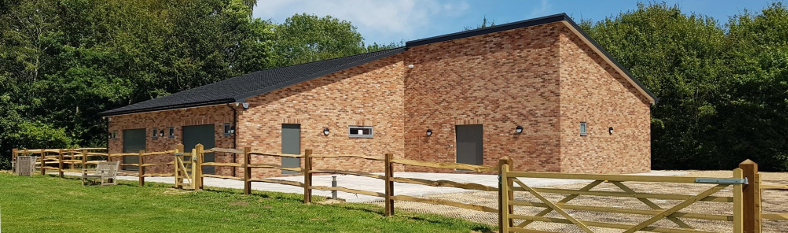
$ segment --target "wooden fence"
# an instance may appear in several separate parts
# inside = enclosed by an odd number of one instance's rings
[[[534,222],[543,222],[571,224],[586,232],[593,232],[590,227],[619,229],[625,232],[647,231],[658,232],[704,232],[694,228],[681,219],[693,219],[733,222],[732,232],[761,232],[762,220],[788,220],[788,213],[762,214],[761,191],[766,190],[788,190],[788,185],[762,185],[757,164],[748,160],[740,164],[740,168],[734,169],[731,177],[720,178],[676,176],[609,175],[599,174],[578,174],[512,171],[512,161],[505,157],[500,160],[497,167],[454,163],[439,163],[393,158],[392,153],[381,157],[347,154],[315,154],[308,149],[300,155],[256,152],[247,147],[242,150],[219,148],[205,149],[199,143],[191,153],[183,152],[183,145],[178,145],[172,150],[158,152],[120,153],[99,153],[103,148],[13,150],[12,161],[19,155],[39,155],[41,174],[46,174],[46,170],[56,170],[61,178],[64,171],[73,171],[74,166],[82,168],[110,158],[120,159],[124,156],[140,156],[139,164],[122,164],[122,166],[139,166],[138,178],[140,186],[144,185],[145,177],[164,176],[175,176],[176,188],[191,188],[202,191],[204,177],[239,180],[244,182],[244,194],[250,194],[252,182],[260,182],[303,187],[304,203],[312,203],[312,190],[338,191],[384,198],[384,216],[394,215],[395,201],[407,201],[449,206],[498,214],[500,232],[547,232],[526,228]],[[394,182],[440,187],[451,187],[472,190],[498,192],[498,208],[439,199],[433,199],[395,194]],[[428,180],[395,176],[393,167],[397,164],[412,166],[482,172],[498,172],[499,177],[498,188],[474,183],[463,183],[446,180]],[[312,175],[317,174],[342,174],[368,177],[385,181],[384,193],[340,187],[317,186],[312,184]],[[381,162],[385,172],[381,175],[358,171],[313,168],[313,158],[334,159],[354,158]],[[628,186],[628,182],[639,182],[677,184],[702,183],[714,186],[694,195],[666,193],[638,192]],[[580,196],[635,198],[650,209],[635,209],[581,205],[568,203]],[[584,221],[576,218],[565,210],[648,216],[647,220],[632,225],[612,222]],[[537,178],[587,180],[592,182],[578,189],[542,188],[530,187],[519,178]],[[687,212],[685,208],[697,202],[731,203],[731,215],[693,213]],[[251,177],[253,169],[277,169],[297,172],[304,177],[303,182]],[[253,163],[253,156],[282,158],[286,157],[303,159],[303,168],[283,167],[279,164]],[[230,167],[243,170],[243,177],[203,174],[203,166]],[[204,153],[223,153],[244,158],[239,163],[204,162]],[[151,174],[145,172],[147,166],[172,165],[174,173]],[[145,156],[172,155],[174,159],[166,163],[150,163],[145,161]],[[539,213],[530,215],[515,212],[517,206],[544,208]],[[614,184],[621,191],[596,191],[591,189],[603,183]],[[650,199],[679,201],[675,206],[665,209],[654,203]],[[677,227],[663,227],[651,226],[656,222],[664,219],[673,222]],[[515,192],[533,196],[539,201],[529,201],[515,198]],[[732,187],[733,197],[714,196],[727,187]],[[554,202],[544,197],[545,193],[565,195],[561,200]],[[552,212],[557,213],[560,217],[547,217]]]

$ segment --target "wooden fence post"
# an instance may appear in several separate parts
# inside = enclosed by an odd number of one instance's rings
[[[244,194],[247,195],[251,194],[251,166],[250,168],[251,161],[251,157],[250,153],[251,149],[250,147],[244,147],[243,152],[244,150],[243,161],[244,181]]]
[[[140,150],[139,154],[138,165],[138,174],[139,184],[140,186],[144,186],[144,173],[145,167],[143,166],[144,162],[144,158],[143,153],[144,155],[145,150]]]
[[[385,207],[384,214],[386,216],[391,216],[395,214],[394,209],[394,201],[392,198],[394,195],[393,167],[392,162],[391,162],[393,158],[393,154],[385,154],[385,192],[384,209]]]
[[[744,214],[743,207],[744,207],[743,192],[743,186],[745,185],[739,184],[735,184],[732,191],[733,193],[733,233],[743,233]],[[733,170],[733,177],[731,178],[738,179],[744,179],[743,173],[741,168],[737,168]]]
[[[41,175],[46,175],[45,170],[46,172],[46,166],[45,162],[46,158],[46,154],[43,150],[39,153],[41,160]]]
[[[513,193],[510,189],[514,182],[507,178],[507,173],[512,162],[511,158],[505,157],[499,159],[499,197],[498,195],[499,203],[499,232],[504,233],[508,233],[510,229],[508,228],[512,226],[512,222],[509,218],[509,214],[511,214],[513,209],[512,206],[509,206],[509,202],[513,197]]]
[[[198,157],[197,150],[198,149],[194,148],[191,153],[192,167],[192,180],[193,182],[192,187],[195,191],[199,190],[200,184],[200,180],[201,175],[199,173],[201,166],[201,164]]]
[[[179,173],[179,161],[178,163],[179,156],[182,156],[184,152],[184,148],[183,144],[176,144],[173,156],[173,164],[175,183],[175,187],[176,189],[183,188],[182,180],[183,180]],[[181,153],[181,155],[177,154]]]
[[[203,185],[204,180],[203,177],[203,168],[202,166],[204,158],[203,145],[198,143],[195,147],[196,151],[197,161],[197,167],[196,165],[197,170],[196,175],[193,179],[198,182],[196,182],[197,186],[195,186],[195,190],[203,190],[204,186]],[[194,170],[193,173],[195,172]]]
[[[83,148],[82,153],[82,167],[80,168],[85,169],[86,169],[87,159],[87,150],[84,150]]]
[[[760,233],[762,229],[761,215],[762,211],[761,202],[761,190],[760,186],[761,180],[758,171],[758,165],[754,162],[748,159],[741,163],[739,167],[742,169],[743,175],[748,181],[748,184],[743,186],[743,209],[744,213],[743,220],[743,232],[748,233]]]
[[[64,158],[63,153],[63,149],[59,149],[58,154],[58,168],[59,176],[60,178],[64,178],[63,166],[64,166],[63,162]]]
[[[17,168],[19,167],[16,164],[16,158],[18,153],[18,149],[17,148],[13,148],[12,151],[11,164],[12,162],[12,168],[14,175],[18,175]]]
[[[311,197],[312,191],[311,193],[312,175],[311,171],[312,169],[312,159],[311,157],[312,151],[311,149],[307,149],[306,151],[305,149],[304,162],[304,171],[303,169],[304,177],[304,203],[309,204],[311,204]]]

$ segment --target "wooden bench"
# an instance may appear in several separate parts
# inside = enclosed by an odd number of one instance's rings
[[[119,167],[120,161],[115,161],[113,162],[100,162],[98,163],[94,172],[89,174],[87,169],[83,169],[82,176],[82,182],[84,186],[87,179],[92,179],[99,178],[101,185],[117,185],[116,178],[117,172]]]

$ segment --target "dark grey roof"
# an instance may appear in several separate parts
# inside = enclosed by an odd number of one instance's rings
[[[260,71],[236,77],[158,98],[99,113],[104,116],[201,106],[237,102],[243,102],[247,98],[263,94],[298,83],[316,78],[404,52],[407,48],[422,45],[503,31],[563,21],[567,22],[595,47],[641,89],[656,102],[658,98],[650,92],[594,40],[587,35],[568,15],[562,13],[553,15],[483,28],[410,41],[406,42],[405,47],[326,60]]]
[[[210,84],[179,92],[166,96],[98,113],[103,116],[119,115],[124,114],[191,107],[238,102],[242,102],[247,98],[263,94],[298,83],[306,81],[343,70],[404,52],[405,47],[391,49],[338,58],[319,61],[284,67],[259,71]]]

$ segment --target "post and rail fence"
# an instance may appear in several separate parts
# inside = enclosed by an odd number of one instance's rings
[[[60,178],[67,171],[73,171],[74,167],[84,168],[114,158],[122,160],[123,156],[140,156],[137,164],[120,164],[124,166],[138,166],[139,185],[144,186],[146,177],[175,177],[175,188],[203,190],[205,177],[239,180],[244,183],[243,194],[251,194],[252,183],[257,182],[303,187],[304,203],[312,203],[312,190],[338,191],[384,198],[384,216],[394,216],[395,201],[406,201],[448,206],[498,214],[500,232],[547,232],[525,228],[535,222],[559,223],[573,225],[584,232],[593,232],[592,228],[603,228],[623,230],[627,232],[645,231],[660,232],[705,232],[694,228],[682,219],[732,222],[733,228],[729,232],[761,232],[762,220],[788,220],[788,213],[762,214],[762,190],[788,190],[788,185],[762,185],[757,165],[749,160],[742,162],[739,168],[733,169],[731,177],[719,178],[701,177],[589,174],[512,171],[513,161],[507,157],[501,158],[497,166],[474,165],[455,163],[438,163],[396,158],[391,154],[386,154],[382,157],[348,154],[315,154],[309,148],[302,154],[287,154],[256,152],[247,147],[241,150],[221,148],[204,149],[199,143],[189,154],[180,143],[171,150],[158,152],[120,153],[100,153],[107,148],[53,149],[13,149],[12,162],[20,155],[38,155],[36,166],[44,176],[47,170],[55,170]],[[435,199],[395,194],[394,182],[439,187],[449,187],[480,191],[493,191],[498,193],[498,208],[439,199]],[[499,177],[498,188],[475,183],[463,183],[446,180],[430,180],[395,176],[394,168],[396,164],[409,166],[482,172],[497,172]],[[314,186],[311,177],[315,174],[339,174],[360,176],[384,180],[384,193],[341,187]],[[383,175],[358,171],[327,169],[317,169],[313,167],[313,158],[330,159],[354,158],[381,162],[384,169]],[[635,191],[628,183],[703,184],[712,186],[695,195]],[[634,198],[650,209],[637,209],[594,206],[568,203],[580,196]],[[580,211],[647,216],[646,220],[631,225],[612,222],[591,221],[578,219],[567,211]],[[590,180],[588,184],[579,189],[546,188],[530,187],[520,178],[540,178],[572,180]],[[700,202],[731,203],[731,215],[692,213],[686,210],[688,206]],[[252,177],[253,169],[261,168],[297,172],[304,177],[304,182]],[[304,167],[284,167],[279,164],[253,163],[252,156],[302,158]],[[227,167],[243,170],[243,177],[204,174],[202,168],[206,166]],[[204,162],[204,153],[226,153],[235,157],[242,156],[241,163]],[[173,165],[172,173],[146,173],[146,167]],[[161,163],[146,162],[146,156],[172,155],[172,161]],[[649,199],[670,200],[678,203],[669,208],[662,208]],[[591,190],[603,183],[615,185],[620,191],[606,191]],[[544,208],[539,213],[530,215],[516,212],[522,207]],[[652,225],[661,219],[674,223],[677,227],[656,226]],[[516,193],[529,195],[539,201],[529,201],[515,198]],[[544,194],[567,195],[558,201],[550,201]],[[732,197],[714,195],[726,189],[731,189]]]

